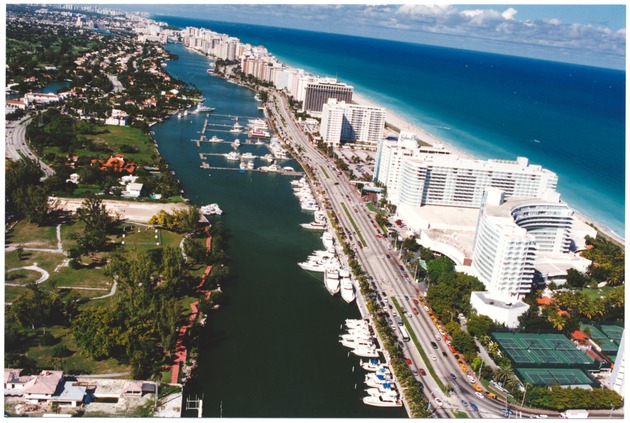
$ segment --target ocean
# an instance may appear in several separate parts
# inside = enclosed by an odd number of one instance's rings
[[[280,60],[287,64],[321,76],[337,77],[339,81],[353,85],[356,92],[390,110],[445,142],[481,159],[515,159],[520,155],[556,173],[559,177],[558,188],[564,201],[600,226],[604,226],[625,239],[625,75],[623,71],[385,40],[271,27],[167,16],[152,17],[181,28],[188,26],[203,27],[240,38],[241,42],[264,46]]]

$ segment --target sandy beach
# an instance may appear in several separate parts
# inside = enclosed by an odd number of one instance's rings
[[[398,128],[402,131],[408,131],[416,134],[420,140],[424,141],[432,145],[442,145],[445,150],[449,151],[453,154],[463,158],[471,159],[475,159],[475,157],[437,138],[418,127],[411,124],[400,116],[384,108],[386,112],[386,122]],[[625,242],[623,238],[612,231],[604,225],[586,216],[577,210],[573,209],[575,218],[580,220],[585,223],[588,223],[597,227],[598,231],[621,244],[625,247]],[[383,107],[359,94],[355,92],[353,94],[353,101],[360,105],[383,108]]]

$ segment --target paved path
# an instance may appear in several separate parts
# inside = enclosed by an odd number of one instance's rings
[[[8,268],[7,273],[19,270],[32,270],[41,273],[41,277],[34,283],[39,284],[49,279],[50,275],[47,271],[37,266],[37,262],[32,265],[9,269]],[[24,286],[26,285],[20,284],[4,284],[10,286]]]
[[[96,300],[110,297],[114,295],[116,291],[117,286],[117,282],[115,280],[109,293],[102,296],[96,297],[92,297],[88,299],[90,300]]]

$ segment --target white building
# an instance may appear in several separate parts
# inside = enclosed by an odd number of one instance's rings
[[[506,298],[514,297],[514,302],[520,297],[530,292],[534,273],[534,265],[536,254],[536,240],[534,235],[528,234],[527,230],[516,225],[508,210],[504,206],[504,194],[497,190],[489,190],[486,203],[480,210],[478,222],[473,245],[473,257],[472,266],[477,276],[491,294],[502,296]]]
[[[399,204],[415,207],[426,205],[438,205],[475,208],[481,206],[484,191],[491,187],[501,189],[507,198],[516,197],[541,197],[546,190],[555,190],[558,175],[537,165],[529,165],[526,157],[518,157],[516,161],[465,159],[452,155],[433,154],[427,153],[403,160],[403,174],[400,180],[400,195]]]
[[[415,134],[405,132],[401,132],[397,141],[395,140],[381,140],[378,145],[375,163],[374,181],[379,182],[387,186],[387,199],[394,204],[398,204],[400,185],[400,178],[402,174],[402,163],[405,158],[409,158],[416,155],[420,152]]]
[[[625,384],[625,341],[624,343],[625,335],[625,329],[621,338],[614,365],[611,373],[610,382],[609,388],[613,390],[619,394],[624,398],[625,390],[624,388]]]
[[[325,143],[335,147],[339,146],[340,141],[351,141],[375,145],[383,138],[383,134],[385,121],[385,110],[381,108],[351,104],[331,98],[323,105],[321,126],[320,133]]]

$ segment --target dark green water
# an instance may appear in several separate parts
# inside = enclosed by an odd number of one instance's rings
[[[200,169],[199,152],[225,153],[233,150],[229,144],[204,144],[199,148],[191,139],[198,138],[206,115],[190,114],[180,119],[172,118],[153,128],[160,152],[182,183],[187,198],[197,205],[218,203],[224,212],[222,218],[229,232],[229,252],[233,277],[229,285],[222,287],[228,298],[223,308],[209,316],[202,343],[197,377],[186,385],[186,395],[204,395],[203,417],[219,417],[221,402],[224,417],[406,417],[404,409],[375,408],[364,405],[361,400],[364,395],[363,372],[356,357],[338,342],[340,326],[346,318],[360,317],[356,306],[347,304],[339,297],[331,297],[321,279],[300,269],[297,264],[315,249],[322,249],[319,232],[308,232],[298,225],[312,220],[312,215],[302,212],[290,186],[290,177],[281,175]],[[219,116],[262,117],[262,112],[257,110],[253,92],[207,74],[207,59],[176,44],[167,47],[180,56],[179,60],[168,62],[167,70],[176,77],[194,84],[203,91],[207,105],[218,109],[208,118],[210,123],[231,124],[230,118]],[[211,157],[207,161],[210,166],[237,166],[237,162],[228,162],[222,157]],[[267,150],[259,146],[241,144],[240,153],[250,151],[257,155],[266,154]],[[214,132],[207,130],[206,135],[232,140],[236,137],[228,132]],[[279,164],[300,167],[291,160]],[[247,119],[242,118],[239,122],[245,126]]]

